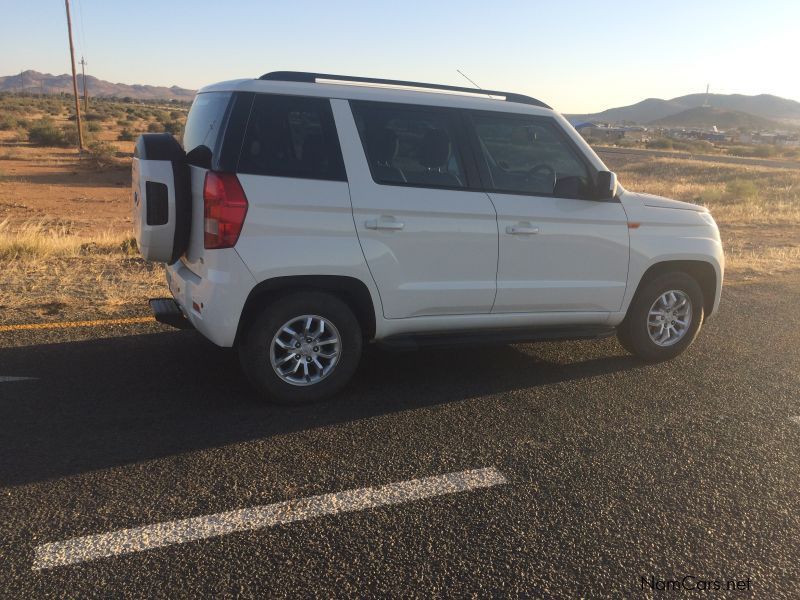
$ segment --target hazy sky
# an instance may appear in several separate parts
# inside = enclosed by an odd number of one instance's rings
[[[482,87],[525,93],[538,97],[563,112],[592,112],[652,97],[668,98],[704,90],[709,82],[713,93],[770,93],[800,101],[800,0],[655,1],[457,1],[352,2],[345,0],[277,2],[242,0],[209,1],[159,0],[72,0],[76,53],[86,55],[88,73],[113,82],[171,85],[193,88],[224,79],[258,76],[272,70],[300,70],[468,85],[455,71],[460,68]],[[0,0],[0,76],[30,69],[57,74],[70,72],[64,6],[61,0]]]

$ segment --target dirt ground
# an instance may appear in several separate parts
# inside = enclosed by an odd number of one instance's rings
[[[0,161],[0,222],[7,220],[14,227],[33,220],[66,226],[71,233],[91,235],[101,232],[112,232],[120,235],[129,233],[132,224],[130,201],[130,167],[125,165],[103,171],[93,170],[86,162],[77,159],[75,150],[62,148],[38,148],[18,146],[6,150],[7,156],[14,156]]]

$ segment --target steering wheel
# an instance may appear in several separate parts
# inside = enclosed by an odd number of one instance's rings
[[[529,176],[542,182],[550,184],[550,192],[554,189],[556,182],[556,171],[549,165],[544,163],[540,163],[529,169]]]

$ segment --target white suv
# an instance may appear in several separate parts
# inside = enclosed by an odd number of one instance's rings
[[[158,320],[179,326],[190,324],[218,346],[237,346],[244,371],[256,388],[272,399],[289,403],[316,399],[342,388],[355,372],[364,344],[373,341],[388,345],[591,338],[616,333],[624,348],[648,361],[670,359],[687,348],[719,303],[725,263],[717,225],[704,207],[625,190],[568,122],[542,102],[517,94],[408,82],[280,71],[254,80],[227,81],[201,89],[188,116],[182,148],[169,133],[140,136],[133,161],[134,213],[137,239],[144,258],[168,263],[167,278],[173,298],[150,301]]]

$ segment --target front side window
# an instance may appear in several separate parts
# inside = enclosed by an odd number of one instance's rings
[[[557,125],[548,119],[537,119],[524,116],[473,114],[471,118],[489,175],[491,189],[495,191],[574,198],[591,198],[591,179],[587,166],[579,158],[558,129]]]
[[[374,181],[378,183],[430,187],[459,188],[467,186],[460,151],[455,134],[455,127],[448,112],[440,110],[354,102],[351,106]]]
[[[329,100],[324,98],[260,94],[255,97],[246,131],[238,167],[238,172],[250,174],[330,180],[346,180],[344,165]]]

